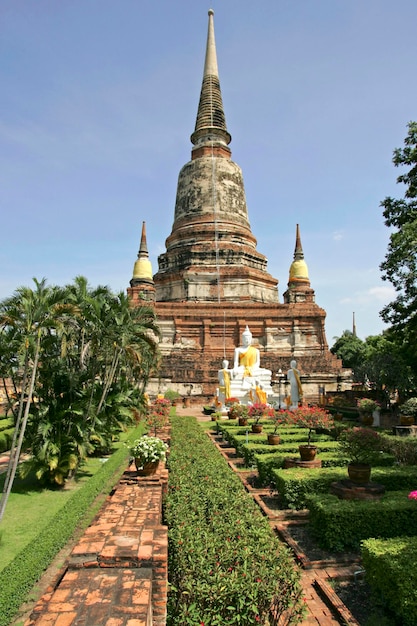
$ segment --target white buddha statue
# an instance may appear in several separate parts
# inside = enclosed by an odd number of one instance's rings
[[[260,351],[252,345],[252,334],[247,325],[242,335],[242,341],[240,346],[235,348],[234,355],[233,368],[230,370],[224,367],[218,372],[219,376],[220,387],[226,392],[226,387],[224,375],[225,371],[230,372],[230,397],[237,397],[241,403],[245,404],[262,401],[266,403],[267,397],[273,394],[271,386],[271,371],[260,367]]]
[[[233,373],[234,377],[239,376],[243,378],[248,376],[252,377],[256,371],[260,369],[260,354],[258,349],[251,345],[252,341],[252,334],[247,325],[245,330],[242,334],[242,345],[236,348],[234,354],[234,362]]]

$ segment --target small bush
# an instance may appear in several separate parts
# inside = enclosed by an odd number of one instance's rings
[[[391,611],[397,616],[398,622],[406,626],[415,626],[417,622],[417,537],[410,538],[381,539],[368,539],[363,542],[361,552],[367,581],[371,587],[373,594]]]
[[[405,535],[411,537],[417,535],[417,507],[415,502],[407,499],[408,491],[387,492],[380,500],[376,500],[371,503],[365,500],[340,500],[335,496],[326,494],[312,495],[306,497],[306,503],[309,510],[309,519],[314,535],[321,546],[327,549],[338,551],[358,550],[362,540],[370,538],[387,538]]]

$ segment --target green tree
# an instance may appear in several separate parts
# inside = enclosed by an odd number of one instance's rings
[[[41,281],[34,279],[35,289],[20,287],[12,297],[2,302],[0,306],[0,327],[3,335],[2,339],[1,368],[2,376],[11,378],[16,392],[17,402],[15,410],[15,429],[10,454],[10,459],[6,475],[2,497],[0,501],[0,520],[2,519],[15,476],[18,464],[33,401],[33,395],[37,385],[37,380],[43,342],[47,336],[57,331],[60,325],[59,319],[67,308],[63,301],[63,292],[58,288],[46,287],[46,278]]]
[[[344,367],[352,369],[354,378],[356,381],[361,380],[361,367],[365,358],[365,343],[351,331],[345,330],[340,337],[336,337],[334,345],[330,349],[332,353],[338,356],[342,361]]]
[[[405,185],[404,197],[398,200],[388,196],[381,204],[386,226],[392,230],[388,247],[384,262],[380,265],[383,280],[389,281],[394,286],[396,293],[395,299],[383,308],[380,314],[383,320],[390,325],[393,332],[397,333],[403,345],[406,357],[413,368],[417,372],[417,218],[417,122],[409,122],[408,127],[408,134],[404,142],[404,147],[394,150],[393,162],[396,167],[402,167],[406,169],[397,179],[397,183]]]
[[[372,382],[374,388],[385,391],[387,395],[387,402],[395,390],[402,394],[414,386],[415,380],[413,373],[404,356],[404,352],[402,344],[398,342],[397,336],[388,330],[379,335],[368,336],[365,341],[365,358],[363,366],[363,370],[368,380]]]
[[[118,433],[133,421],[133,408],[139,403],[149,376],[157,371],[159,356],[156,338],[158,334],[154,310],[148,307],[134,308],[123,293],[114,295],[107,286],[91,289],[84,277],[77,277],[73,284],[62,288],[46,286],[45,281],[35,281],[36,289],[21,288],[10,298],[0,303],[0,375],[11,382],[15,393],[9,394],[9,401],[14,411],[16,427],[9,474],[12,480],[6,484],[11,488],[21,449],[26,450],[31,456],[20,467],[22,475],[34,471],[37,477],[49,483],[63,485],[68,477],[74,474],[87,455],[96,449],[108,450]]]

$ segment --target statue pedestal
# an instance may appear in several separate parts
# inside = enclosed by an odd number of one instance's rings
[[[241,404],[247,405],[259,401],[256,396],[255,389],[258,384],[266,394],[267,400],[274,394],[271,385],[271,371],[269,370],[260,368],[254,372],[253,376],[244,377],[237,375],[235,377],[231,376],[231,396],[238,398]]]

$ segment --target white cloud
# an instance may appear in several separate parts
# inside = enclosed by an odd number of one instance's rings
[[[344,237],[344,232],[340,230],[338,230],[333,232],[332,237],[334,241],[339,241],[343,239]]]

